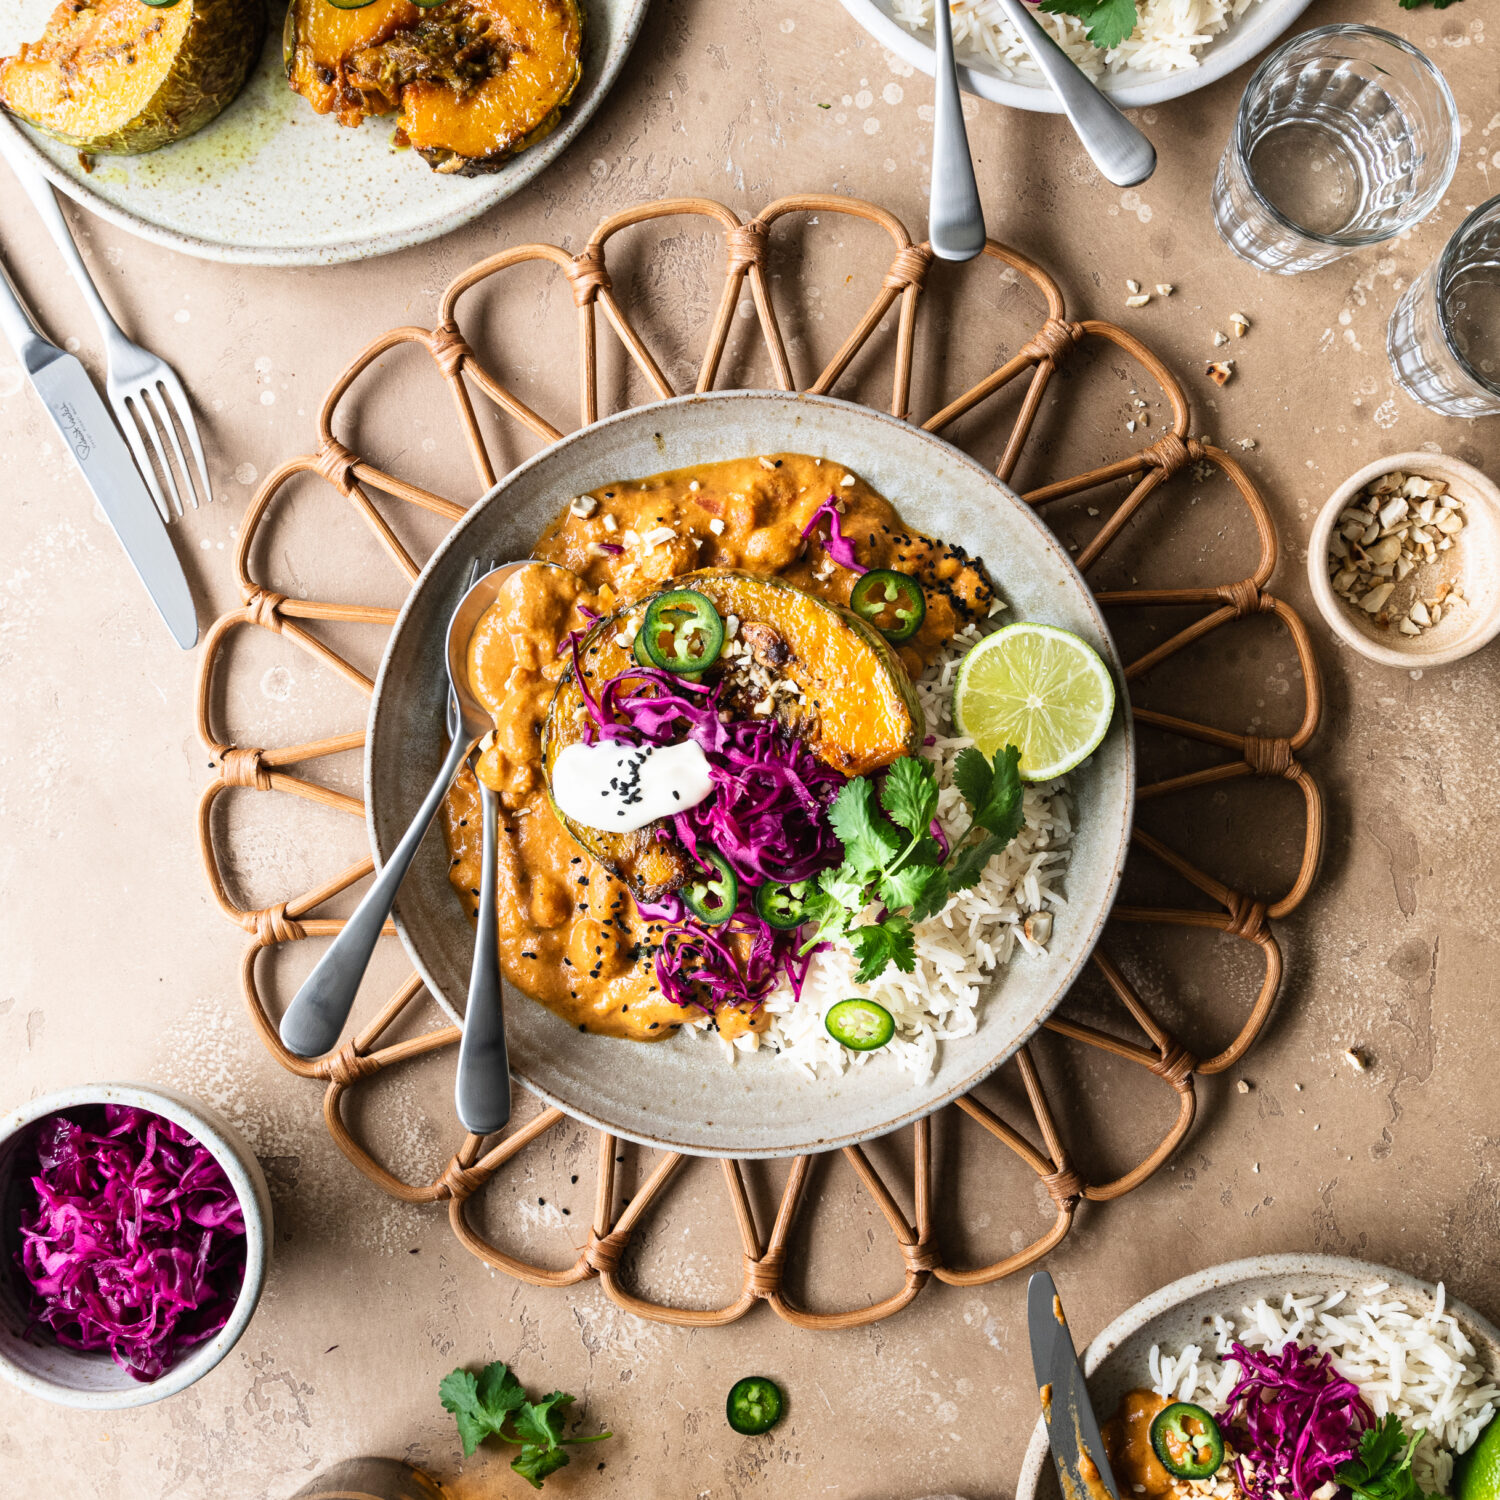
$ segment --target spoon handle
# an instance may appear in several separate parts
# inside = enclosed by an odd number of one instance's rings
[[[497,944],[498,940],[496,850],[498,811],[498,795],[481,781],[482,821],[482,870],[473,961],[458,1060],[454,1102],[461,1123],[473,1135],[482,1137],[502,1129],[511,1117],[511,1092]]]
[[[982,253],[986,240],[986,231],[963,117],[954,55],[949,0],[934,0],[934,27],[936,43],[934,132],[929,220],[929,239],[934,255],[949,261],[966,261]]]
[[[1039,24],[1024,0],[999,0],[1003,10],[1019,32],[1037,66],[1057,96],[1078,137],[1104,177],[1116,185],[1128,188],[1152,176],[1157,160],[1155,149],[1146,137],[1077,66]]]
[[[407,830],[356,909],[296,994],[280,1022],[280,1038],[289,1051],[300,1057],[319,1057],[336,1046],[400,885],[471,743],[461,732],[455,735],[436,779]]]

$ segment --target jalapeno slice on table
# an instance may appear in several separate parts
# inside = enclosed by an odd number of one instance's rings
[[[658,596],[648,606],[637,640],[644,639],[644,649],[653,666],[678,674],[696,673],[711,665],[719,657],[725,635],[723,623],[714,605],[706,596],[693,590],[679,589]]]
[[[834,1039],[853,1051],[874,1051],[888,1044],[894,1035],[895,1023],[890,1012],[876,1002],[862,998],[850,998],[833,1005],[825,1017],[825,1028]]]
[[[792,884],[770,882],[758,888],[755,898],[756,911],[771,927],[788,932],[799,927],[806,921],[807,898],[812,888],[811,881],[800,881]]]
[[[784,1409],[784,1398],[781,1389],[767,1377],[755,1376],[741,1379],[731,1388],[726,1401],[726,1414],[729,1424],[736,1432],[746,1435],[756,1435],[766,1432],[781,1419]]]
[[[700,860],[708,864],[712,873],[708,877],[689,880],[679,891],[682,901],[692,915],[704,925],[713,926],[727,922],[734,914],[738,900],[738,879],[729,863],[717,850],[700,845]]]
[[[864,573],[851,589],[850,608],[858,615],[881,631],[888,640],[898,643],[911,639],[922,623],[926,613],[925,596],[919,583],[909,575],[893,570],[877,569]]]
[[[1149,1435],[1153,1450],[1164,1467],[1175,1477],[1188,1480],[1203,1480],[1215,1474],[1224,1461],[1224,1443],[1218,1424],[1212,1415],[1198,1404],[1175,1402],[1165,1407],[1152,1421]]]

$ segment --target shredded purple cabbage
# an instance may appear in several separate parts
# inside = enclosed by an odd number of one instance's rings
[[[802,533],[802,537],[808,537],[822,523],[826,522],[828,535],[822,543],[829,556],[843,567],[861,574],[867,571],[858,561],[851,542],[843,535],[841,527],[841,515],[837,507],[837,497],[831,492],[827,499],[814,511]]]
[[[22,1244],[15,1259],[32,1291],[30,1315],[63,1346],[86,1351],[108,1350],[115,1361],[141,1383],[157,1379],[189,1348],[212,1337],[225,1325],[240,1291],[245,1269],[245,1228],[242,1207],[222,1167],[196,1139],[166,1119],[138,1108],[109,1105],[44,1119],[37,1133],[38,1171],[30,1180],[36,1201],[22,1209],[19,1226]]]
[[[1360,1435],[1375,1420],[1357,1385],[1333,1369],[1331,1356],[1289,1341],[1277,1355],[1248,1350],[1237,1341],[1228,1357],[1239,1365],[1243,1374],[1229,1395],[1227,1409],[1235,1429],[1237,1479],[1243,1492],[1254,1500],[1308,1500],[1325,1482],[1336,1482],[1336,1468],[1357,1455]]]

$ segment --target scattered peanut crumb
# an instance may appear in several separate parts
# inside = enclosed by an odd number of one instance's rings
[[[1216,347],[1222,347],[1228,344],[1229,340],[1227,336],[1221,331],[1215,330],[1213,336],[1213,342]]]
[[[1234,361],[1230,360],[1209,362],[1206,368],[1207,375],[1220,387],[1227,386],[1234,374]]]
[[[855,482],[854,476],[846,473],[841,477],[840,484],[845,487],[853,486]]]
[[[1125,285],[1129,294],[1134,295],[1139,294],[1142,289],[1140,282],[1131,279],[1127,279]]]
[[[1345,1061],[1357,1072],[1368,1071],[1368,1062],[1362,1051],[1356,1048],[1348,1048],[1343,1055]]]
[[[1138,293],[1127,297],[1124,305],[1128,308],[1139,308],[1148,304],[1151,300],[1150,294],[1144,293]]]
[[[1241,1094],[1247,1094],[1251,1092],[1252,1086],[1247,1080],[1242,1078],[1236,1081],[1236,1091]]]
[[[1230,316],[1229,322],[1232,333],[1237,338],[1243,338],[1251,326],[1250,321],[1243,313],[1237,312]]]
[[[1175,285],[1168,283],[1158,283],[1155,288],[1157,294],[1163,297],[1169,297],[1175,292]]]

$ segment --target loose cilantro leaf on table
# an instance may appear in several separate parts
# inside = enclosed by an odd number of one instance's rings
[[[990,760],[971,747],[959,755],[953,778],[970,811],[970,826],[946,856],[931,832],[940,796],[935,766],[923,756],[903,756],[887,768],[877,790],[874,779],[861,777],[846,783],[829,809],[830,824],[844,845],[844,863],[822,874],[807,903],[808,923],[814,928],[802,951],[841,937],[849,942],[858,961],[857,982],[870,982],[893,965],[903,973],[915,967],[914,924],[941,912],[953,892],[969,888],[979,881],[990,859],[1008,845],[1023,825],[1023,786],[1018,773],[1019,750],[1007,745]],[[877,901],[884,910],[875,921],[858,921],[866,908]]]
[[[556,1390],[538,1402],[528,1401],[524,1388],[503,1361],[489,1363],[478,1376],[459,1367],[443,1378],[438,1389],[442,1406],[454,1415],[465,1457],[471,1457],[485,1437],[493,1436],[522,1449],[510,1467],[539,1490],[546,1476],[570,1462],[565,1445],[593,1442],[612,1436],[608,1432],[586,1437],[564,1437],[562,1429],[562,1411],[576,1399],[571,1395]]]
[[[1414,1449],[1423,1434],[1419,1431],[1408,1437],[1398,1416],[1389,1414],[1361,1434],[1358,1456],[1340,1465],[1336,1472],[1337,1481],[1348,1488],[1357,1500],[1426,1500],[1412,1472],[1411,1466]]]
[[[1038,8],[1047,13],[1073,16],[1083,23],[1087,39],[1098,49],[1105,50],[1119,46],[1132,34],[1137,22],[1136,0],[1039,0]]]
[[[1411,10],[1419,8],[1429,0],[1397,0],[1402,9]],[[1430,0],[1433,8],[1439,10],[1448,8],[1452,3],[1457,3],[1457,0]]]

